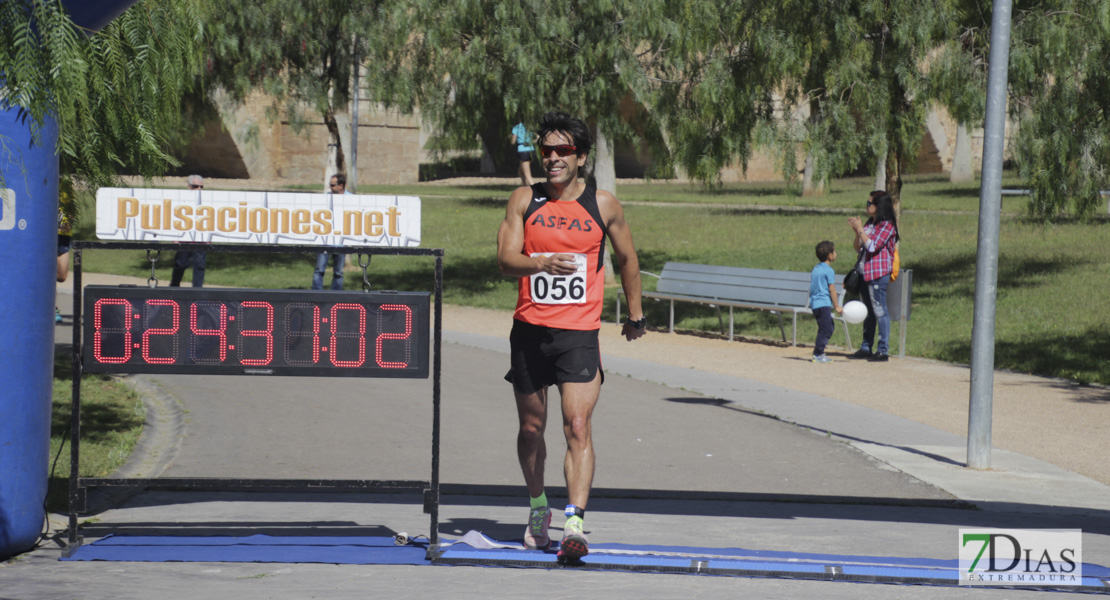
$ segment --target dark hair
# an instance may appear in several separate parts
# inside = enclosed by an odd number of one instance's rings
[[[332,175],[332,178],[336,179],[336,184],[346,186],[347,179],[345,173],[339,172],[341,173],[336,173]]]
[[[592,139],[589,129],[584,122],[563,112],[553,111],[544,115],[541,121],[539,136],[541,142],[551,132],[561,132],[570,136],[577,150],[578,155],[588,154],[592,148]]]
[[[871,192],[870,200],[876,207],[876,211],[875,216],[869,219],[868,223],[878,223],[884,221],[890,221],[894,227],[894,235],[896,240],[899,239],[897,216],[893,204],[892,197],[885,191],[878,190]]]
[[[816,255],[820,262],[824,263],[835,249],[834,243],[828,240],[819,242],[816,246]]]

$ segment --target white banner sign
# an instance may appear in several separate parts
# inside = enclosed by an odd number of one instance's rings
[[[174,242],[285,244],[341,246],[361,245],[389,247],[415,247],[420,245],[421,207],[419,197],[282,192],[220,191],[134,188],[102,188],[97,191],[96,234],[99,239]]]

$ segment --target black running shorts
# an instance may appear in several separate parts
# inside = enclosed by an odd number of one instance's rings
[[[599,330],[570,330],[545,327],[514,320],[510,336],[511,356],[511,368],[504,378],[512,384],[517,394],[530,394],[554,384],[569,382],[591,382],[600,370]]]

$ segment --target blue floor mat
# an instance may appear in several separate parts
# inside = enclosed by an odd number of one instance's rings
[[[427,565],[426,546],[413,544],[402,546],[394,545],[394,537],[288,536],[253,535],[249,536],[205,536],[191,537],[169,536],[108,536],[90,544],[80,546],[71,555],[61,559],[75,561],[174,562],[232,562]]]
[[[530,568],[563,568],[658,573],[673,573],[749,577],[767,577],[900,584],[955,586],[960,584],[959,560],[912,557],[863,556],[720,548],[657,546],[618,544],[592,544],[588,555],[575,565],[561,565],[553,548],[546,551],[525,550],[517,544],[504,544],[485,538],[486,544],[476,537],[471,545],[458,544],[449,546],[432,559],[432,564],[441,565]],[[1027,586],[1034,589],[1110,593],[1105,581],[1110,577],[1110,568],[1084,562],[1084,576],[1079,585],[1049,585]]]
[[[443,540],[430,560],[426,542],[396,546],[393,537],[371,536],[139,536],[111,535],[79,547],[63,561],[316,563],[331,564],[431,565],[600,570],[654,573],[672,573],[751,577],[770,577],[903,584],[959,585],[958,561],[943,559],[845,555],[720,548],[611,544],[592,544],[590,554],[574,565],[560,564],[554,548],[544,551],[523,549],[519,543],[498,542],[473,531],[458,540]],[[1081,586],[1060,586],[1048,589],[1110,593],[1103,580],[1110,579],[1110,569],[1086,562]]]

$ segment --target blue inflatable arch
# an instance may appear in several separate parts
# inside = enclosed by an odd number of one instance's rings
[[[57,242],[59,161],[55,149],[59,134],[56,122],[49,120],[34,137],[27,122],[11,109],[0,104],[0,139],[4,143],[0,156],[0,197],[0,301],[0,559],[31,549],[39,538],[45,520],[44,503],[47,488],[53,371],[55,271]],[[130,7],[136,0],[63,0],[75,23],[94,33]]]

